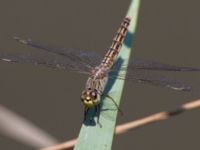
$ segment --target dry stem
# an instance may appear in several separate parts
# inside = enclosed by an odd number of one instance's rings
[[[139,127],[142,127],[149,124],[156,122],[165,120],[170,118],[171,117],[181,114],[186,111],[192,110],[195,109],[200,108],[200,99],[190,102],[186,103],[180,106],[176,109],[171,111],[160,112],[143,118],[126,123],[122,124],[117,126],[115,132],[116,135],[120,134],[125,133],[130,130],[135,129]],[[75,145],[76,141],[76,139],[72,139],[72,140],[67,141],[63,143],[53,146],[41,149],[42,150],[66,150],[71,148]]]

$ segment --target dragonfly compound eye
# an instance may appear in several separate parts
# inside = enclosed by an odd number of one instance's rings
[[[81,96],[81,100],[85,106],[89,108],[89,107],[93,107],[94,105],[92,98],[91,99],[90,92],[86,90],[82,92]]]
[[[99,104],[100,100],[99,96],[96,90],[86,89],[88,90],[84,90],[81,95],[81,100],[86,107],[90,108],[95,106]]]
[[[97,99],[97,94],[94,90],[92,93],[91,91],[91,96],[93,100]]]

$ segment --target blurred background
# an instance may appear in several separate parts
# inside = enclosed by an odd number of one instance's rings
[[[129,6],[130,0],[117,1],[115,0],[103,0],[99,1],[87,0],[61,0],[57,1],[51,0],[36,1],[32,0],[20,0],[16,1],[6,0],[0,0],[0,17],[1,21],[0,26],[0,51],[19,52],[35,51],[40,53],[40,50],[21,45],[13,40],[11,36],[29,37],[46,43],[50,43],[68,48],[77,49],[89,50],[104,54],[109,46]],[[54,70],[43,67],[35,67],[31,65],[12,64],[0,62],[1,73],[0,76],[0,104],[12,110],[30,121],[57,139],[62,142],[78,136],[83,117],[83,107],[80,101],[80,92],[84,88],[87,76],[80,74],[58,70]],[[159,61],[170,64],[186,66],[200,67],[199,51],[200,47],[199,41],[200,29],[199,10],[200,2],[193,0],[189,1],[183,0],[175,0],[171,1],[161,0],[152,0],[150,1],[142,1],[139,14],[139,18],[136,35],[133,40],[133,50],[132,57],[150,60]],[[200,116],[200,110],[195,110],[163,122],[155,123],[116,137],[114,139],[113,149],[119,150],[125,147],[129,149],[152,149],[173,150],[177,149],[186,150],[191,149],[196,150],[200,149],[199,141],[200,137],[199,129],[200,125],[199,114]],[[118,117],[118,124],[143,117],[160,111],[173,109],[182,104],[190,101],[199,98],[200,82],[199,73],[172,73],[168,75],[177,78],[193,85],[193,92],[178,92],[166,89],[145,85],[126,83],[120,107],[123,111],[124,115]],[[6,149],[33,150],[34,148],[16,141],[0,133],[0,149]]]

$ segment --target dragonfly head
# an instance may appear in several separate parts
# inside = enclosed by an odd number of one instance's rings
[[[100,95],[96,89],[93,89],[89,88],[85,90],[84,90],[81,95],[81,99],[84,105],[89,108],[93,107],[99,104],[100,102]]]

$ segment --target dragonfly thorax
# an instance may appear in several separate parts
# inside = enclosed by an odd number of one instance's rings
[[[99,104],[100,102],[100,95],[96,89],[93,89],[90,88],[86,89],[82,92],[81,97],[81,99],[84,105],[88,108],[94,107],[95,106]]]
[[[98,79],[104,78],[107,74],[108,70],[106,68],[99,66],[95,67],[92,71],[92,76],[93,78]]]

